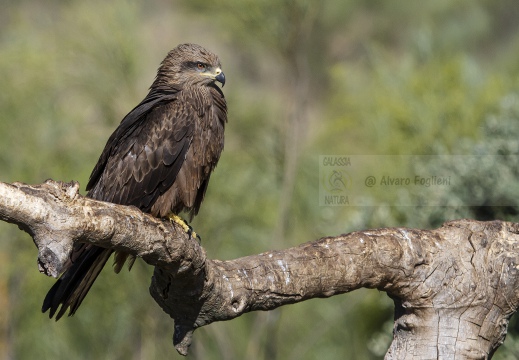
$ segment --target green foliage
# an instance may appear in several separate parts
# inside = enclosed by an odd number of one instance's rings
[[[519,211],[519,97],[516,93],[512,93],[502,98],[498,111],[493,114],[489,114],[481,129],[481,139],[476,141],[463,139],[453,148],[453,154],[464,154],[460,156],[449,156],[446,162],[444,156],[433,156],[431,161],[426,164],[420,162],[416,166],[416,173],[426,169],[432,173],[443,174],[453,174],[458,180],[450,187],[438,187],[434,193],[438,203],[445,205],[440,207],[431,206],[422,208],[418,211],[413,211],[408,214],[409,223],[413,226],[438,226],[446,220],[458,218],[471,218],[479,220],[492,220],[497,219],[517,222]],[[440,148],[437,153],[444,155],[445,150]]]
[[[159,62],[169,49],[182,42],[197,42],[219,53],[228,81],[224,90],[230,108],[224,154],[212,178],[204,204],[193,224],[211,258],[228,259],[272,249],[280,249],[328,235],[377,226],[410,226],[433,227],[445,220],[463,216],[514,220],[517,207],[516,165],[517,141],[519,60],[518,3],[513,1],[441,1],[422,3],[348,0],[319,2],[290,0],[280,1],[162,2],[142,3],[130,0],[46,2],[29,1],[1,3],[0,27],[0,181],[38,183],[48,178],[80,181],[83,187],[108,137],[123,116],[145,96]],[[146,290],[153,269],[138,261],[131,273],[115,275],[106,268],[75,317],[54,323],[38,312],[44,295],[53,282],[36,273],[36,251],[27,236],[11,226],[0,224],[0,353],[11,358],[161,358],[177,356],[171,344],[172,322],[155,304]],[[384,294],[365,290],[331,298],[310,301],[265,314],[252,314],[197,330],[191,358],[210,359],[293,359],[380,358],[389,341],[386,323],[391,322],[391,303]],[[372,207],[318,207],[318,157],[325,154],[448,155],[503,154],[498,162],[454,164],[467,181],[453,193],[437,194],[458,203],[444,208],[400,208],[386,203],[385,193],[374,193]],[[286,169],[294,164],[295,176],[290,197],[281,190],[289,178]],[[390,162],[379,165],[388,169],[399,167],[411,171],[410,165]],[[469,200],[494,206],[471,207],[461,206]],[[424,165],[452,171],[440,162]]]
[[[414,59],[394,59],[382,51],[372,50],[369,55],[375,59],[367,64],[354,65],[340,64],[331,69],[334,93],[330,103],[330,109],[334,124],[323,130],[323,141],[338,131],[351,136],[360,137],[361,143],[356,143],[355,154],[430,154],[437,142],[450,149],[461,137],[473,137],[477,132],[477,128],[486,114],[493,109],[508,86],[502,75],[486,74],[473,59],[461,54],[447,58],[433,58],[425,63],[418,62]]]

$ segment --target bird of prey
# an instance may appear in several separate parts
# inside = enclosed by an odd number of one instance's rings
[[[204,197],[211,173],[216,165],[224,146],[224,129],[227,118],[227,107],[223,93],[216,83],[226,84],[218,56],[200,46],[193,44],[182,44],[171,50],[162,62],[148,94],[141,103],[126,115],[109,139],[90,177],[87,187],[89,198],[125,205],[132,205],[156,217],[175,217],[182,211],[187,212],[190,219],[197,214]],[[113,251],[88,244],[75,244],[69,260],[65,265],[65,271],[49,291],[43,303],[42,312],[49,310],[50,319],[56,314],[56,321],[70,308],[69,316],[75,313]],[[119,272],[127,259],[130,267],[134,259],[128,254],[116,252],[114,263],[115,272]]]

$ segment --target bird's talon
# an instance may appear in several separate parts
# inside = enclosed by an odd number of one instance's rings
[[[199,235],[195,232],[193,230],[192,226],[190,226],[187,222],[177,215],[173,214],[172,214],[168,216],[170,222],[174,222],[182,227],[185,233],[187,233],[189,237],[197,238],[200,242],[200,238]]]

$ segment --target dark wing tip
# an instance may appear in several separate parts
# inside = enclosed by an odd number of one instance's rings
[[[54,318],[57,322],[70,308],[69,316],[72,316],[81,304],[88,291],[113,251],[98,247],[92,247],[81,253],[80,260],[72,265],[56,282],[47,293],[42,306],[42,312],[44,313],[49,309],[49,318]]]
[[[44,300],[42,307],[42,313],[49,311],[49,319],[52,319],[55,315],[55,321],[58,321],[65,313],[69,305],[64,303],[62,304],[57,295],[62,282],[62,280],[58,279],[55,284],[51,287]],[[71,310],[68,315],[71,316],[75,313]],[[59,312],[56,314],[57,310]]]
[[[42,313],[44,313],[50,310],[49,314],[49,318],[52,318],[54,315],[59,306],[59,302],[57,305],[55,302],[55,297],[56,293],[60,286],[62,280],[58,279],[48,292],[44,300],[42,307]]]

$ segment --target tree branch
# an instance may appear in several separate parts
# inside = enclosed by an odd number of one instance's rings
[[[0,219],[17,225],[32,236],[39,250],[38,261],[40,272],[58,277],[75,241],[80,241],[124,251],[140,257],[155,268],[150,291],[156,302],[175,320],[174,343],[177,351],[186,355],[194,329],[218,321],[229,320],[251,311],[267,310],[317,297],[327,297],[365,287],[385,291],[396,302],[394,338],[385,359],[412,359],[430,357],[480,359],[489,358],[504,340],[509,317],[517,310],[519,261],[516,251],[519,239],[519,224],[498,221],[482,222],[471,220],[452,221],[435,230],[422,230],[399,228],[370,230],[324,238],[281,251],[274,251],[227,261],[207,259],[205,252],[196,239],[190,237],[174,223],[154,218],[134,208],[101,202],[80,196],[78,183],[65,184],[49,180],[41,185],[10,184],[0,183]]]

